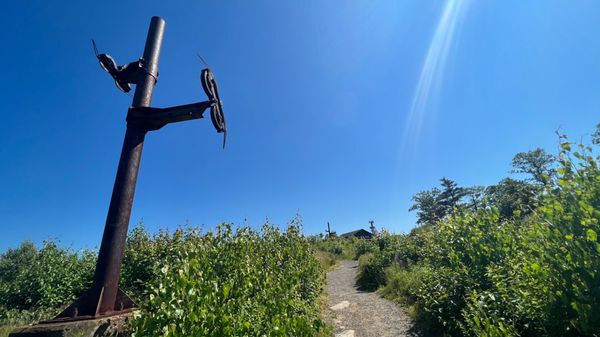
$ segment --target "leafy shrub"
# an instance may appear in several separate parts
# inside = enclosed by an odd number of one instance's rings
[[[319,262],[323,270],[330,270],[336,263],[336,259],[334,255],[330,253],[322,251],[315,251],[315,256]]]
[[[422,279],[427,271],[425,267],[404,268],[397,265],[393,265],[385,270],[385,275],[386,283],[384,287],[380,288],[379,293],[383,296],[390,299],[410,305],[412,305],[419,299],[416,295],[421,286],[423,281]]]
[[[493,207],[481,207],[476,210],[459,209],[433,226],[419,228],[407,236],[386,237],[380,252],[361,258],[361,282],[372,288],[385,286],[379,291],[385,296],[408,304],[419,322],[425,322],[427,329],[451,336],[548,336],[600,336],[600,243],[597,238],[600,228],[600,157],[594,154],[591,147],[573,144],[563,139],[556,173],[544,180],[546,184],[536,197],[536,204],[526,212],[516,211],[509,218]],[[382,279],[381,269],[387,270]]]
[[[375,253],[379,251],[379,247],[378,247],[373,240],[359,239],[356,245],[355,254],[355,255],[354,259],[357,260],[363,255],[367,253]]]
[[[421,248],[422,242],[429,234],[421,236],[413,235],[390,235],[389,233],[383,232],[381,236],[372,244],[376,246],[371,253],[361,255],[365,258],[359,258],[359,267],[356,281],[361,289],[368,290],[374,290],[387,284],[386,269],[393,265],[408,268],[423,259],[424,253]]]
[[[344,250],[342,244],[339,242],[335,242],[335,243],[329,246],[328,249],[328,250],[331,254],[338,255],[338,256],[343,254]]]
[[[356,255],[357,244],[362,240],[354,238],[335,237],[318,239],[313,237],[311,243],[315,250],[322,251],[333,254],[337,259],[355,259]]]
[[[600,336],[600,242],[597,237],[600,232],[600,156],[593,157],[593,148],[579,144],[576,151],[570,148],[575,145],[563,139],[560,155],[557,186],[545,197],[538,225],[542,233],[540,241],[545,245],[540,258],[550,271],[546,281],[555,297],[550,307],[546,323],[550,330],[557,335],[570,336]]]
[[[121,276],[120,287],[137,301],[141,300],[147,291],[150,284],[161,277],[160,268],[163,264],[179,254],[179,250],[186,244],[200,240],[201,235],[198,229],[193,227],[176,229],[173,233],[165,230],[159,230],[155,235],[150,235],[145,228],[143,224],[140,223],[132,229],[128,235],[124,255]]]
[[[325,325],[321,322],[317,300],[324,282],[323,273],[307,241],[299,233],[299,229],[293,226],[283,233],[272,227],[265,226],[261,233],[245,228],[240,228],[234,233],[229,226],[221,226],[217,231],[198,238],[193,242],[183,244],[177,254],[160,268],[161,277],[152,283],[147,301],[142,304],[142,313],[131,323],[137,336],[313,336],[325,330]]]
[[[465,309],[465,322],[464,326],[466,331],[470,332],[470,334],[480,337],[510,337],[519,335],[515,327],[501,317],[498,317],[494,312],[489,310],[489,303],[495,301],[493,294],[483,294],[481,295],[473,294]]]
[[[245,228],[234,231],[228,226],[219,227],[216,233],[201,234],[196,228],[178,229],[173,232],[161,231],[151,236],[142,225],[136,226],[128,235],[121,276],[121,287],[144,305],[144,310],[133,326],[138,332],[138,336],[180,335],[211,335],[220,336],[257,335],[280,336],[288,335],[305,336],[326,335],[330,330],[320,321],[318,296],[322,293],[324,273],[309,243],[300,233],[299,224],[297,219],[286,233],[266,225],[261,233]],[[9,250],[0,256],[0,327],[9,332],[11,327],[50,318],[84,292],[90,285],[95,265],[95,252],[85,251],[79,253],[60,247],[54,242],[46,242],[40,249],[26,241],[18,248]],[[331,254],[325,254],[325,263],[336,263]],[[196,328],[189,327],[200,319],[205,323]]]
[[[95,266],[95,255],[92,251],[75,252],[69,249],[60,248],[56,242],[46,240],[40,250],[30,242],[25,242],[18,248],[8,250],[0,256],[0,320],[15,320],[16,312],[23,311],[40,310],[47,313],[49,309],[55,309],[70,302],[83,293],[91,283],[93,270]],[[24,313],[25,318],[29,315]]]
[[[390,256],[382,253],[376,254],[368,253],[363,255],[359,259],[359,264],[356,278],[356,282],[361,290],[376,290],[381,285],[385,285],[386,279],[385,270],[390,264]]]

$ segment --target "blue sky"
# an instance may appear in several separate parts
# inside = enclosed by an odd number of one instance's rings
[[[447,49],[420,114],[418,133],[409,118],[428,52],[448,2],[442,1],[314,1],[174,1],[83,2],[79,1],[13,1],[0,4],[3,16],[0,26],[2,76],[0,98],[3,119],[0,125],[0,251],[26,240],[58,239],[68,246],[93,248],[99,245],[125,128],[124,118],[132,97],[119,92],[94,58],[90,41],[94,37],[101,52],[108,52],[121,64],[140,58],[150,17],[157,14],[165,18],[167,25],[153,105],[160,107],[205,100],[198,78],[202,65],[195,56],[199,52],[208,60],[218,80],[230,131],[226,150],[207,119],[168,126],[147,136],[130,225],[142,220],[150,230],[188,223],[208,227],[221,222],[259,226],[267,218],[282,226],[299,211],[307,233],[322,232],[328,220],[339,233],[368,225],[370,219],[394,232],[405,232],[414,226],[414,214],[408,212],[413,194],[436,185],[443,175],[463,185],[492,184],[508,174],[513,154],[542,146],[553,153],[558,141],[554,132],[558,127],[576,139],[590,133],[600,118],[600,26],[597,20],[600,1],[466,1]]]

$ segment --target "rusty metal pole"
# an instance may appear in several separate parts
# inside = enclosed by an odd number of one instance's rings
[[[164,33],[165,21],[159,17],[152,17],[143,55],[140,60],[118,67],[110,54],[99,54],[93,41],[96,54],[102,68],[112,76],[120,90],[128,92],[132,83],[136,85],[133,101],[128,110],[126,131],[98,257],[92,286],[88,291],[65,309],[56,318],[40,323],[52,323],[97,318],[127,313],[138,307],[119,287],[119,279],[130,218],[145,136],[147,132],[159,129],[168,124],[202,118],[205,110],[210,108],[211,120],[217,132],[226,134],[226,126],[215,78],[209,68],[203,69],[201,75],[202,86],[209,100],[201,102],[164,108],[154,108],[150,106],[154,87],[157,81],[159,59]]]
[[[93,288],[101,289],[99,301],[96,314],[108,313],[115,310],[115,303],[119,289],[118,284],[126,239],[144,141],[147,130],[142,126],[128,123],[111,199],[95,271]],[[158,74],[158,64],[162,44],[165,22],[161,17],[152,17],[143,55],[147,71],[141,75],[137,83],[132,103],[132,107],[150,107],[154,88]]]
[[[135,308],[136,304],[119,288],[119,281],[122,262],[130,218],[145,135],[150,130],[143,124],[128,122],[104,230],[99,252],[92,286],[87,292],[68,307],[50,322],[86,319],[123,313]],[[135,92],[131,107],[150,107],[153,91],[158,75],[158,64],[165,26],[165,21],[159,17],[152,17],[143,54],[143,70],[137,79]]]

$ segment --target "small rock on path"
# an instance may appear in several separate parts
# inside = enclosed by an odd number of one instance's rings
[[[352,329],[353,336],[360,337],[408,337],[417,336],[411,330],[413,321],[394,303],[372,292],[359,291],[355,285],[355,277],[358,265],[358,261],[341,261],[338,268],[328,273],[327,282],[329,300],[328,304],[331,309],[335,310],[334,329],[336,336],[349,336]],[[346,307],[345,300],[349,303]]]
[[[355,337],[355,334],[353,330],[346,330],[340,333],[335,335],[335,337]]]

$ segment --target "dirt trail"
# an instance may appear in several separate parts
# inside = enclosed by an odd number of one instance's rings
[[[341,261],[340,266],[327,274],[327,283],[330,309],[334,312],[335,317],[333,321],[336,337],[345,337],[402,337],[417,336],[410,330],[412,326],[411,319],[394,303],[381,297],[373,292],[366,292],[358,290],[355,285],[355,277],[357,270],[357,261]]]

